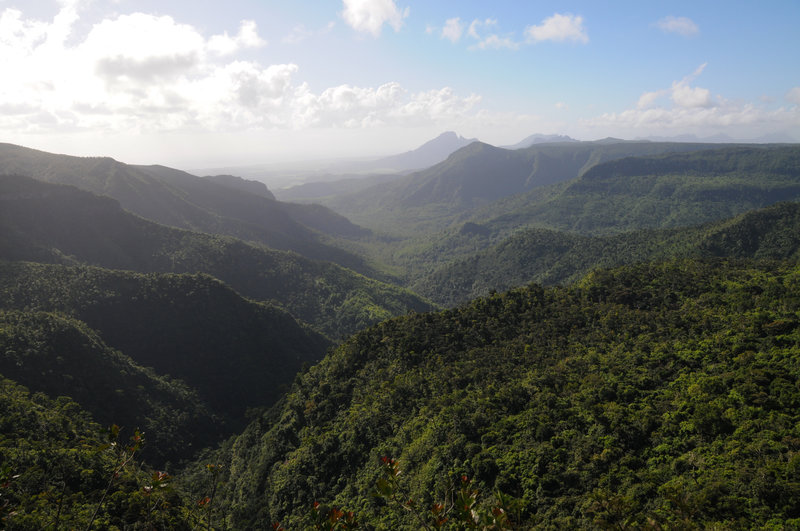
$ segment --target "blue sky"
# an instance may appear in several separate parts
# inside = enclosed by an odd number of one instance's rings
[[[580,2],[341,0],[337,1],[195,0],[190,2],[135,0],[0,0],[0,61],[8,66],[0,84],[0,140],[48,150],[84,155],[109,155],[128,162],[165,164],[182,167],[262,163],[309,158],[382,155],[408,150],[448,129],[498,145],[512,144],[533,133],[562,134],[588,140],[612,136],[627,138],[692,134],[702,137],[723,134],[740,140],[780,134],[800,141],[800,1]]]

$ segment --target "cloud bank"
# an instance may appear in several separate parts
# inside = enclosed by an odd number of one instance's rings
[[[365,128],[381,125],[434,124],[471,112],[481,99],[475,95],[460,96],[447,87],[412,93],[394,81],[375,87],[338,85],[315,92],[297,78],[300,68],[294,63],[266,65],[238,58],[243,50],[268,46],[253,20],[242,20],[236,33],[205,36],[197,29],[168,17],[136,13],[109,18],[91,27],[85,35],[71,35],[79,15],[74,7],[66,4],[51,22],[25,19],[20,11],[7,9],[0,14],[0,61],[13,76],[6,76],[0,86],[0,130],[29,134],[78,131],[113,132],[144,132],[210,130],[217,132],[265,129],[296,129],[326,127]],[[354,23],[370,33],[378,31],[382,23],[399,24],[402,19],[391,2],[354,2],[344,3],[352,10]],[[302,28],[294,33],[302,37]]]
[[[688,76],[673,82],[669,88],[644,93],[639,97],[636,107],[616,113],[605,113],[597,117],[581,121],[582,125],[591,130],[606,130],[634,136],[652,134],[673,134],[691,132],[701,135],[717,134],[723,132],[734,138],[749,137],[794,128],[800,121],[800,108],[796,106],[771,109],[754,104],[730,101],[721,96],[712,97],[710,89],[692,85],[708,66],[704,63]],[[800,86],[785,95],[789,102],[795,97],[800,104]]]

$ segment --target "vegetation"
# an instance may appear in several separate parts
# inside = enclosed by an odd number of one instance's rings
[[[441,304],[451,306],[496,291],[502,291],[534,281],[547,285],[562,284],[577,281],[593,269],[680,257],[716,257],[794,259],[800,258],[800,203],[782,203],[762,210],[748,212],[730,220],[680,229],[641,230],[611,236],[597,237],[540,229],[524,230],[493,246],[466,259],[455,261],[433,271],[413,284],[413,290]],[[470,229],[469,233],[481,235],[477,224],[466,224],[477,228]]]
[[[0,306],[26,312],[37,311],[59,312],[83,323],[50,316],[21,316],[9,333],[9,341],[17,342],[16,355],[6,355],[6,363],[14,375],[28,374],[23,384],[54,396],[68,394],[103,422],[125,423],[136,420],[139,426],[167,439],[160,449],[186,457],[242,425],[247,408],[268,406],[277,401],[302,365],[321,359],[330,343],[325,338],[302,326],[283,311],[244,300],[222,283],[206,275],[145,275],[90,267],[16,263],[0,265]],[[189,419],[197,414],[190,405],[200,402],[223,421],[212,427],[205,412],[205,425],[196,425],[198,433],[187,433]],[[144,388],[142,369],[128,366],[136,364],[154,369],[155,374],[169,375],[186,383],[179,385],[165,380],[153,382]],[[165,405],[175,407],[180,413],[158,406],[143,408],[137,400],[155,399],[160,388],[166,388]],[[109,351],[92,330],[107,344],[131,358]],[[176,420],[191,417],[170,426],[171,416]],[[193,437],[203,444],[190,446]],[[114,379],[131,382],[111,384]]]
[[[166,461],[190,457],[194,451],[214,443],[230,430],[225,419],[213,416],[206,404],[183,382],[157,375],[152,370],[143,368],[127,356],[106,346],[98,336],[83,323],[51,313],[6,311],[0,313],[0,373],[34,391],[51,397],[68,396],[105,426],[117,423],[130,429],[138,427],[148,434],[149,443],[143,455],[152,463],[161,465]]]
[[[243,295],[279,306],[332,338],[339,339],[361,328],[410,310],[427,312],[433,305],[407,291],[363,276],[330,263],[312,261],[292,253],[271,250],[231,238],[169,228],[145,220],[124,211],[114,201],[69,187],[53,185],[22,177],[4,176],[0,178],[0,197],[7,197],[0,212],[0,259],[75,264],[84,263],[108,268],[147,272],[205,273],[221,280]]]
[[[331,261],[366,274],[372,274],[372,269],[359,257],[326,243],[326,234],[337,234],[350,224],[328,209],[286,204],[276,201],[265,188],[253,192],[251,185],[226,179],[203,179],[182,171],[160,166],[137,166],[124,164],[107,157],[76,157],[52,154],[0,142],[0,175],[22,175],[57,184],[66,184],[117,200],[123,208],[153,222],[194,231],[230,236],[262,244],[274,249],[290,250],[312,259]]]
[[[250,425],[242,435],[226,444],[219,456],[231,477],[224,495],[224,509],[231,527],[263,527],[276,520],[291,528],[300,527],[307,508],[317,500],[353,512],[357,520],[388,529],[416,527],[411,515],[384,510],[371,493],[381,473],[381,456],[394,456],[406,473],[400,479],[414,501],[426,507],[445,497],[458,477],[467,475],[483,493],[498,489],[518,501],[524,527],[566,528],[609,527],[750,527],[799,525],[800,445],[799,421],[800,269],[794,264],[709,261],[649,264],[595,273],[573,288],[543,289],[534,285],[476,301],[451,311],[392,319],[355,336],[299,378],[279,408]]]
[[[506,197],[510,197],[550,185],[575,179],[597,164],[630,156],[645,156],[665,153],[704,150],[710,148],[708,144],[640,142],[601,142],[584,142],[536,144],[524,149],[509,150],[475,142],[455,152],[446,160],[427,169],[402,177],[378,180],[378,184],[365,189],[355,186],[356,192],[330,195],[331,186],[324,192],[327,196],[311,197],[306,193],[297,197],[307,201],[311,199],[319,201],[361,225],[396,235],[411,236],[421,231],[438,232],[454,221],[475,209]],[[284,193],[282,197],[295,197],[288,193]],[[301,192],[308,192],[306,186]]]
[[[14,530],[69,529],[193,529],[204,515],[173,485],[172,477],[162,471],[151,469],[138,463],[138,452],[147,444],[143,435],[134,429],[121,430],[116,425],[105,431],[89,419],[76,403],[65,397],[52,400],[39,393],[30,394],[25,388],[0,376],[0,527]]]
[[[618,143],[590,143],[546,144],[512,152],[475,144],[453,155],[448,161],[422,172],[353,196],[343,196],[339,205],[332,200],[327,203],[366,226],[382,229],[391,236],[339,241],[341,245],[388,265],[387,270],[402,278],[405,286],[420,288],[423,277],[453,261],[469,261],[478,253],[500,244],[523,230],[540,229],[585,236],[607,236],[647,229],[683,228],[722,220],[783,201],[800,201],[800,149],[796,146],[714,146],[706,144]],[[520,158],[526,153],[532,158],[524,163]],[[467,223],[478,231],[463,230]]]

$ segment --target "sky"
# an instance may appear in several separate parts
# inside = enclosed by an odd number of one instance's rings
[[[111,156],[125,162],[168,165],[182,168],[263,164],[296,160],[389,155],[409,150],[447,130],[496,145],[511,145],[532,134],[563,134],[582,139],[726,135],[737,140],[776,136],[800,139],[800,0],[649,1],[371,0],[0,0],[0,141],[55,152],[86,156]]]

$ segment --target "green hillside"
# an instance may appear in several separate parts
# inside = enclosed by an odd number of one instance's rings
[[[265,406],[276,402],[299,369],[322,358],[329,344],[323,337],[300,325],[282,310],[245,300],[222,283],[206,275],[151,274],[147,275],[82,266],[66,266],[23,263],[0,264],[0,308],[33,311],[59,312],[81,321],[97,332],[105,343],[127,355],[136,363],[185,382],[214,413],[233,425],[223,430],[229,433],[244,417],[247,408]],[[60,362],[74,367],[80,362],[71,358],[64,345],[55,340],[47,353],[41,351],[40,356],[67,358]],[[63,393],[77,400],[88,410],[96,412],[70,390],[69,382],[64,382]],[[96,418],[107,422],[122,422],[113,418],[114,407]],[[38,389],[32,379],[21,382]]]
[[[93,419],[104,425],[118,424],[130,430],[138,428],[148,435],[149,442],[144,454],[151,463],[162,463],[166,460],[191,457],[198,450],[215,443],[232,429],[228,420],[214,416],[196,392],[180,381],[159,376],[151,369],[146,369],[121,352],[109,348],[97,334],[83,323],[57,314],[38,312],[0,311],[0,374],[35,391],[53,397],[68,396],[91,414]]]
[[[100,429],[74,401],[64,397],[49,399],[41,393],[33,393],[0,375],[0,527],[12,530],[71,529],[195,529],[204,520],[205,512],[174,487],[174,479],[165,472],[154,470],[139,463],[139,452],[149,444],[147,436],[130,429]]]
[[[515,500],[518,528],[790,528],[800,525],[800,365],[800,268],[790,264],[710,261],[680,261],[599,272],[572,288],[543,289],[535,285],[479,300],[450,311],[394,319],[358,334],[299,378],[279,408],[251,425],[216,456],[229,472],[224,505],[218,510],[233,528],[265,529],[277,520],[290,529],[303,529],[314,501],[352,511],[357,520],[378,529],[419,528],[412,506],[425,518],[435,501],[450,507],[450,496],[466,475],[480,493],[479,503],[497,503],[496,489]],[[396,458],[402,470],[399,482],[404,498],[388,505],[372,496],[382,472],[381,456]]]
[[[345,195],[314,198],[362,226],[394,234],[410,235],[421,230],[429,232],[441,230],[457,217],[498,200],[578,177],[597,164],[630,156],[645,156],[674,152],[688,152],[708,149],[713,145],[705,144],[613,141],[537,144],[524,149],[510,150],[475,142],[453,153],[447,160],[424,170]]]
[[[581,177],[507,197],[455,219],[450,227],[431,234],[419,234],[383,245],[365,245],[363,253],[373,252],[387,263],[405,272],[408,286],[449,262],[472,259],[475,254],[496,245],[524,229],[545,229],[583,235],[604,236],[639,230],[687,227],[721,220],[782,201],[800,201],[800,146],[735,146],[710,150],[624,158],[592,166]],[[480,230],[464,230],[465,222]]]
[[[800,200],[800,150],[799,146],[763,147],[747,147],[739,146],[694,152],[626,158],[596,165],[552,196],[543,199],[521,195],[482,213],[478,218],[491,225],[497,231],[535,225],[554,229],[591,234],[606,234],[645,228],[660,228],[688,226],[726,218],[781,201]]]
[[[72,185],[84,190],[116,199],[124,209],[157,223],[206,233],[226,235],[260,243],[275,249],[290,250],[313,259],[328,260],[370,275],[375,272],[360,258],[325,242],[328,232],[337,236],[344,226],[351,230],[359,230],[328,209],[290,205],[279,202],[268,192],[253,193],[239,185],[198,177],[182,171],[162,166],[137,166],[124,164],[108,157],[76,157],[52,154],[9,144],[0,144],[0,175],[23,175],[52,183]]]
[[[595,268],[682,257],[712,257],[794,259],[800,258],[800,203],[782,203],[771,207],[746,213],[729,220],[706,225],[677,229],[642,230],[611,236],[597,237],[540,229],[524,230],[483,251],[436,269],[412,284],[413,290],[441,304],[450,306],[489,294],[491,290],[502,291],[531,282],[553,285],[576,281]]]
[[[147,272],[206,273],[222,280],[244,296],[277,305],[331,337],[338,339],[366,326],[408,311],[428,311],[432,306],[410,292],[373,280],[331,263],[312,261],[293,253],[272,250],[246,243],[240,240],[165,227],[126,212],[112,199],[98,196],[67,186],[54,185],[22,177],[0,176],[0,259],[75,264],[84,263],[108,268]]]

